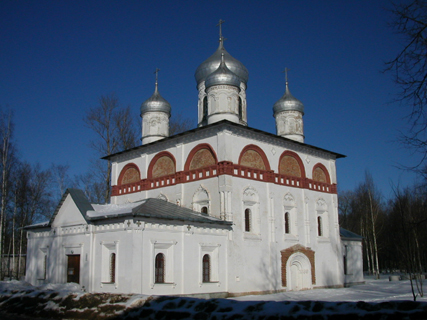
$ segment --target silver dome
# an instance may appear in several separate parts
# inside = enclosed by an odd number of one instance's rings
[[[221,62],[218,68],[214,72],[207,76],[206,80],[205,81],[205,87],[208,88],[215,85],[229,85],[234,86],[238,88],[240,88],[240,82],[241,82],[240,78],[229,69],[226,64],[225,61],[224,53],[222,53],[221,60]]]
[[[171,112],[171,106],[168,101],[167,101],[162,97],[158,91],[158,86],[156,81],[155,90],[152,96],[144,102],[142,104],[140,109],[141,113],[141,117],[144,113],[149,112],[162,112],[167,113],[170,118]]]
[[[219,66],[221,61],[221,56],[223,52],[224,55],[225,62],[228,67],[234,74],[238,76],[243,83],[247,84],[248,78],[248,71],[244,65],[239,61],[231,56],[225,49],[223,45],[223,40],[221,37],[219,46],[217,50],[206,60],[198,67],[195,73],[195,78],[198,85],[208,77],[212,73],[217,70]]]
[[[274,116],[278,113],[284,111],[298,111],[304,114],[304,106],[302,102],[294,97],[290,92],[288,87],[288,83],[286,81],[286,90],[284,95],[274,104],[273,108]]]

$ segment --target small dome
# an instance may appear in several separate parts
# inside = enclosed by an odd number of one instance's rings
[[[274,104],[273,108],[274,116],[278,113],[284,111],[298,111],[304,114],[304,106],[302,102],[294,97],[290,92],[288,87],[288,83],[286,81],[286,90],[284,95]]]
[[[152,96],[144,102],[142,103],[140,111],[141,111],[141,117],[144,113],[149,112],[162,112],[167,113],[170,117],[171,113],[171,106],[168,101],[167,101],[162,97],[158,91],[158,86],[156,81],[155,90]]]
[[[243,83],[247,84],[248,78],[248,71],[244,65],[239,61],[231,56],[225,49],[223,45],[223,38],[221,38],[219,46],[217,50],[206,60],[198,67],[195,73],[195,78],[198,85],[208,77],[209,75],[217,70],[220,64],[222,54],[224,54],[225,63],[228,67],[234,74],[238,76]]]
[[[206,78],[205,83],[205,87],[208,88],[215,85],[229,85],[234,86],[238,88],[240,87],[240,82],[241,82],[240,78],[229,69],[225,63],[224,53],[222,53],[221,62],[218,68]]]

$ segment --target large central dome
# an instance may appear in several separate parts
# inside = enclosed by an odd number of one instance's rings
[[[244,65],[239,61],[231,56],[225,49],[223,45],[223,39],[220,39],[220,43],[218,49],[206,60],[198,67],[195,73],[195,78],[198,85],[208,77],[209,75],[217,70],[221,62],[221,57],[223,53],[225,62],[225,63],[229,70],[239,77],[239,78],[246,86],[248,79],[248,71]]]

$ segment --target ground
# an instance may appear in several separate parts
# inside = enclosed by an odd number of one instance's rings
[[[226,299],[202,299],[178,297],[160,297],[143,295],[97,294],[83,293],[77,284],[53,285],[34,287],[25,282],[11,281],[0,282],[0,319],[138,319],[267,319],[342,319],[345,314],[345,319],[427,319],[427,298],[419,298],[413,303],[409,280],[391,282],[386,278],[379,280],[368,279],[365,284],[339,289],[320,289],[264,295],[248,296]]]

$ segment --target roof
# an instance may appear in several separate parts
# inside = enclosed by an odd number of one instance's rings
[[[190,209],[179,206],[161,199],[149,198],[144,200],[131,203],[119,204],[108,204],[102,205],[90,203],[82,190],[76,189],[67,189],[60,201],[56,209],[49,222],[44,222],[24,227],[27,229],[33,229],[46,228],[51,226],[63,203],[69,194],[83,217],[88,223],[102,220],[129,217],[139,217],[149,219],[157,219],[173,221],[180,221],[186,223],[196,223],[220,226],[231,228],[232,222],[223,220],[200,213],[194,211]]]
[[[199,213],[187,208],[179,206],[161,199],[153,198],[149,198],[144,200],[130,204],[116,205],[106,205],[110,208],[102,208],[100,211],[96,206],[97,211],[88,212],[88,218],[91,220],[95,220],[125,216],[134,216],[138,217],[171,220],[176,220],[186,222],[192,222],[212,224],[231,226],[233,222],[221,220],[217,218],[209,216],[205,214]]]
[[[363,239],[363,237],[357,234],[345,229],[341,227],[340,228],[340,234],[341,240],[352,241],[362,241]]]
[[[311,145],[293,140],[288,138],[283,137],[257,129],[246,126],[241,125],[227,120],[223,120],[204,126],[200,127],[181,133],[159,140],[115,153],[104,157],[102,159],[108,160],[118,155],[123,154],[137,150],[143,150],[149,146],[156,144],[166,143],[164,141],[170,141],[177,138],[197,133],[199,134],[203,131],[216,127],[224,126],[237,128],[241,130],[245,130],[267,136],[277,140],[278,141],[286,141],[294,144],[308,147],[316,150],[325,152],[333,155],[337,158],[342,158],[346,157],[345,155],[324,149]]]
[[[70,195],[77,207],[80,212],[87,222],[86,215],[87,210],[94,210],[91,204],[85,195],[83,191],[79,189],[70,188],[65,191],[50,220],[42,223],[32,224],[34,225],[25,226],[24,229],[33,229],[50,227],[68,195]]]

